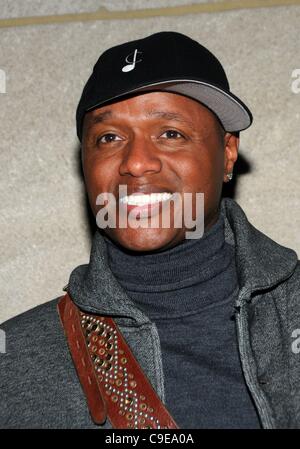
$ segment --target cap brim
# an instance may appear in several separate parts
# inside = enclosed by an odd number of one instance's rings
[[[105,103],[110,102],[131,94],[156,90],[176,93],[187,96],[200,102],[206,106],[217,115],[226,132],[235,132],[247,129],[251,124],[253,120],[252,114],[245,104],[240,99],[230,92],[227,92],[215,86],[203,81],[193,80],[188,79],[184,80],[162,81],[141,86],[106,100]],[[88,108],[86,112],[100,106],[105,102],[102,102]]]

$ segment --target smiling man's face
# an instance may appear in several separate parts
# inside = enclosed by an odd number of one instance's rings
[[[129,203],[125,206],[126,214],[139,210],[138,218],[149,226],[135,228],[129,227],[121,228],[117,219],[117,228],[105,228],[105,233],[113,240],[128,249],[138,251],[163,250],[174,246],[184,239],[187,229],[182,217],[183,226],[179,228],[174,225],[174,216],[179,211],[171,200],[170,205],[170,226],[154,228],[150,226],[151,215],[162,215],[162,204],[168,201],[171,194],[178,193],[184,202],[184,193],[191,193],[193,200],[191,206],[193,219],[196,219],[196,193],[204,193],[204,225],[206,231],[217,220],[223,182],[227,180],[226,174],[232,172],[237,157],[238,139],[233,135],[222,131],[218,121],[212,112],[196,101],[177,94],[162,92],[151,92],[126,99],[97,109],[87,113],[84,121],[82,147],[82,159],[86,186],[92,210],[95,216],[102,206],[96,205],[97,196],[104,192],[113,193],[117,201],[117,216],[119,207],[119,185],[126,186]],[[157,202],[155,206],[145,206],[138,208],[131,204],[136,194],[147,195],[152,193]]]

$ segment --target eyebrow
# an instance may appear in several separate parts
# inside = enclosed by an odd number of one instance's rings
[[[112,116],[112,111],[108,110],[103,112],[98,112],[97,114],[92,116],[90,126],[95,125],[93,124],[101,123]]]
[[[184,123],[187,123],[191,128],[195,129],[195,128],[192,122],[187,119],[180,114],[174,112],[168,111],[151,110],[147,115],[151,117],[152,116],[166,119],[167,120],[172,120]]]

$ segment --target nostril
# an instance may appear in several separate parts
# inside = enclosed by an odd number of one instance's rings
[[[146,173],[158,173],[162,167],[162,163],[160,158],[149,149],[149,150],[144,147],[142,148],[135,148],[129,150],[125,153],[124,151],[124,156],[121,162],[119,171],[121,175],[128,174],[134,176],[142,176]]]

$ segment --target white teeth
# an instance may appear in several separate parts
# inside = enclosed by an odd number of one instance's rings
[[[136,194],[131,195],[122,197],[120,200],[121,203],[131,205],[138,206],[142,206],[148,204],[153,204],[157,202],[164,201],[168,200],[173,195],[170,193],[165,192],[163,193],[158,193],[144,194],[140,195]]]

